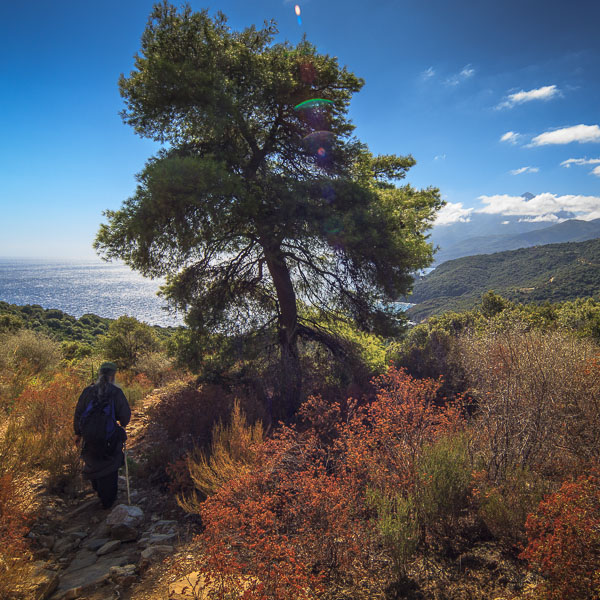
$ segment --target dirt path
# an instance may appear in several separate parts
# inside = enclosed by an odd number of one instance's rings
[[[61,497],[45,493],[42,486],[38,487],[40,511],[29,535],[35,561],[26,597],[38,600],[68,600],[76,598],[91,600],[129,599],[134,600],[155,600],[169,598],[169,585],[177,578],[169,567],[174,562],[185,563],[189,558],[189,544],[198,528],[198,520],[185,514],[177,505],[172,495],[152,485],[152,476],[141,469],[130,469],[130,506],[128,502],[124,472],[122,468],[117,501],[112,509],[104,510],[88,482],[82,480],[70,497]],[[162,433],[157,425],[151,422],[147,412],[155,400],[151,394],[133,412],[131,424],[128,428],[128,453],[131,465],[140,465]]]

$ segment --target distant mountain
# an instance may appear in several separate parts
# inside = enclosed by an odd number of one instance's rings
[[[585,221],[571,219],[564,222],[540,229],[514,234],[489,235],[472,237],[441,247],[435,255],[435,264],[438,265],[446,261],[467,256],[492,253],[547,244],[584,241],[600,237],[600,219]]]
[[[468,222],[457,222],[450,225],[436,226],[431,230],[430,240],[434,245],[440,247],[440,252],[449,250],[455,245],[475,237],[492,237],[525,233],[549,227],[549,222],[529,222],[519,221],[519,217],[508,217],[504,215],[492,215],[480,213],[472,213]],[[444,260],[439,260],[436,253],[436,264],[440,264]]]
[[[600,238],[587,241],[553,244],[483,255],[470,256],[445,262],[415,284],[413,294],[406,299],[415,305],[406,312],[412,320],[418,321],[430,315],[450,310],[469,309],[479,302],[481,295],[491,289],[509,299],[521,302],[542,302],[548,300],[555,302],[600,295]]]

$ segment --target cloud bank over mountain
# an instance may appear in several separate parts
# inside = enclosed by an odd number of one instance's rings
[[[486,195],[479,196],[480,206],[472,208],[464,208],[462,203],[448,203],[440,210],[434,223],[438,227],[447,226],[457,222],[468,223],[475,214],[499,215],[506,217],[518,217],[521,222],[541,222],[558,223],[574,217],[580,220],[589,221],[600,218],[600,196],[576,195],[560,195],[546,192],[537,195],[529,194],[514,196],[506,194]]]

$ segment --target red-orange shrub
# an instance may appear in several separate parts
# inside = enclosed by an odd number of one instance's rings
[[[527,559],[547,580],[540,591],[547,600],[583,600],[600,598],[600,471],[597,467],[589,475],[580,477],[574,481],[565,482],[558,491],[541,502],[536,512],[527,518],[526,527],[528,538],[528,545],[521,557]]]
[[[440,383],[430,379],[418,380],[413,378],[403,369],[390,367],[387,373],[374,380],[377,390],[375,402],[358,409],[342,432],[341,439],[344,446],[346,467],[352,470],[355,477],[361,477],[363,484],[379,489],[393,489],[410,487],[414,484],[416,461],[423,446],[431,443],[443,436],[456,431],[463,426],[460,406],[453,403],[440,407],[434,403]]]
[[[15,401],[2,438],[0,442],[0,454],[4,460],[6,469],[17,468],[21,470],[39,468],[48,471],[50,487],[61,489],[73,480],[79,469],[79,452],[73,443],[73,415],[77,400],[85,384],[81,380],[75,373],[57,373],[49,382],[31,381]]]

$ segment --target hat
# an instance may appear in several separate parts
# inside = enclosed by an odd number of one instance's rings
[[[108,372],[112,371],[117,372],[118,368],[116,364],[112,362],[105,362],[101,364],[100,368],[100,372]]]

